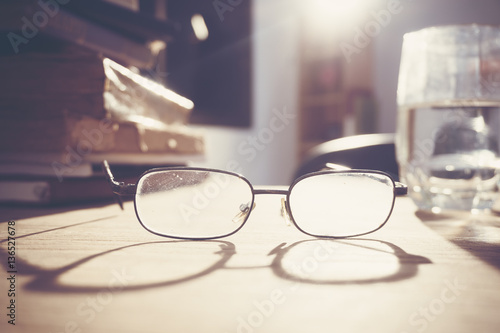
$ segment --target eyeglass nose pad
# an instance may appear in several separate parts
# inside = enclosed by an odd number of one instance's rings
[[[240,212],[234,217],[233,217],[232,221],[235,223],[241,224],[254,208],[255,208],[256,204],[255,201],[250,209],[250,206],[249,208],[250,203],[245,204],[241,204],[239,208],[240,210]]]
[[[291,225],[291,220],[287,207],[286,203],[286,199],[285,198],[281,198],[281,216],[284,217],[286,225],[289,226]]]

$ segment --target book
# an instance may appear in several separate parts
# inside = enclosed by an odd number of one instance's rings
[[[78,178],[67,178],[61,181],[55,178],[22,178],[0,179],[0,204],[58,205],[59,204],[84,203],[108,200],[112,200],[114,196],[107,180],[102,176],[94,176],[96,177]],[[129,183],[135,182],[136,178],[123,179]]]
[[[5,119],[0,122],[0,152],[6,153],[15,152],[22,152],[26,153],[35,152],[71,153],[83,156],[95,153],[162,153],[174,155],[202,155],[204,151],[204,141],[202,135],[190,129],[180,126],[166,126],[162,128],[156,128],[138,122],[116,122],[107,118],[99,120],[89,117],[70,114],[64,117],[41,119],[34,121],[27,121],[23,119]]]
[[[53,163],[61,164],[67,167],[74,167],[84,163],[90,166],[83,168],[81,173],[84,174],[84,170],[91,170],[88,168],[94,168],[94,165],[99,165],[104,159],[111,163],[115,163],[123,165],[138,166],[149,165],[153,167],[173,165],[186,165],[192,162],[199,162],[203,161],[204,155],[200,154],[187,154],[183,155],[159,153],[119,153],[113,152],[95,153],[79,156],[68,152],[62,153],[45,153],[35,152],[28,154],[20,152],[0,152],[0,164],[27,165],[32,167],[31,174],[49,175],[54,177],[54,173],[51,170]],[[39,165],[44,170],[50,170],[47,172],[36,173],[36,170]],[[14,174],[14,172],[6,172],[9,174]],[[10,170],[7,166],[5,170]]]
[[[85,163],[79,166],[82,170],[87,169],[88,174],[84,177],[79,177],[75,174],[65,177],[59,178],[49,173],[45,175],[30,173],[31,170],[21,169],[19,173],[14,172],[11,174],[5,173],[5,169],[1,168],[3,163],[0,163],[0,205],[11,204],[20,204],[51,205],[94,202],[112,199],[114,196],[108,181],[104,174],[102,167],[102,159],[95,163]],[[113,174],[118,181],[128,183],[137,183],[138,179],[145,171],[160,166],[156,163],[146,164],[143,160],[143,164],[132,165],[127,163],[123,164],[119,162],[112,162]],[[180,166],[186,166],[183,162],[171,162],[160,164],[165,167]],[[21,164],[17,164],[22,168],[28,167],[32,164]]]
[[[178,22],[174,22],[170,20],[160,20],[155,17],[139,12],[139,0],[135,0],[136,4],[130,4],[125,8],[114,3],[109,3],[99,0],[72,0],[65,5],[66,9],[92,22],[105,26],[110,29],[135,40],[145,42],[156,40],[161,40],[167,42],[172,41],[179,37],[181,33],[181,26]],[[117,2],[116,0],[111,2]]]
[[[100,120],[85,116],[73,113],[67,113],[57,117],[42,118],[31,121],[22,117],[14,118],[3,118],[0,124],[0,151],[5,152],[23,152],[27,153],[36,151],[53,152],[61,152],[69,150],[79,151],[81,155],[95,151],[100,151],[113,149],[114,141],[112,123],[107,120]]]
[[[2,158],[12,159],[16,159],[16,156],[6,156],[6,154],[0,154],[1,163],[0,164],[0,179],[4,178],[9,179],[26,179],[30,180],[34,177],[44,177],[61,181],[68,179],[92,177],[102,175],[102,161],[106,160],[113,165],[114,174],[123,177],[136,176],[141,174],[146,170],[159,167],[180,166],[185,166],[189,163],[197,161],[200,157],[196,155],[180,157],[176,155],[160,154],[128,154],[112,153],[110,154],[93,154],[90,156],[85,156],[83,160],[74,159],[68,156],[62,158],[53,154],[46,155],[42,154],[36,154],[32,159],[26,159],[26,155],[18,155],[17,161],[6,161]],[[34,161],[35,157],[40,159],[38,161]]]
[[[24,175],[29,177],[36,176],[41,176],[58,177],[57,172],[61,170],[57,168],[59,164],[53,161],[45,163],[39,161],[29,162],[16,161],[11,162],[3,160],[0,164],[0,175],[6,177],[19,176]],[[76,163],[71,165],[71,169],[68,167],[68,172],[71,177],[89,177],[94,175],[93,164],[86,162]],[[63,180],[62,174],[57,180]]]
[[[41,36],[28,45],[30,50],[17,55],[0,55],[0,115],[5,122],[11,119],[21,119],[25,120],[48,119],[71,113],[88,116],[98,119],[105,117],[109,114],[105,109],[103,92],[105,88],[106,80],[101,57],[96,53],[76,45],[45,38]]]
[[[27,0],[18,0],[14,1],[0,1],[0,30],[5,31],[8,43],[3,45],[4,51],[9,50],[11,55],[19,54],[23,48],[40,34],[44,34],[60,40],[63,40],[80,45],[125,64],[142,68],[150,68],[155,64],[156,56],[160,50],[159,44],[146,44],[138,42],[113,31],[98,23],[94,23],[68,11],[64,6],[54,2]]]
[[[40,50],[13,57],[6,57],[9,61],[0,64],[0,68],[12,73],[13,77],[5,76],[0,77],[0,84],[6,88],[0,91],[0,152],[65,152],[69,150],[84,151],[83,155],[93,152],[128,152],[132,153],[147,152],[175,154],[199,154],[203,152],[203,140],[201,136],[185,126],[194,105],[191,101],[159,84],[136,73],[107,58],[96,57],[86,50],[64,45],[50,51]],[[74,67],[84,67],[83,71]]]

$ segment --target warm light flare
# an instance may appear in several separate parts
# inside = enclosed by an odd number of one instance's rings
[[[198,14],[196,14],[192,16],[191,21],[192,27],[195,34],[198,40],[203,41],[207,39],[209,35],[209,33],[208,28],[202,15]]]
[[[114,77],[114,82],[118,85],[119,89],[126,89],[125,85],[120,86],[120,81],[113,72],[114,70],[131,80],[140,86],[144,87],[148,89],[154,93],[186,109],[190,110],[194,108],[194,103],[190,100],[168,89],[162,85],[133,72],[125,67],[107,58],[103,59],[104,68],[108,77]]]

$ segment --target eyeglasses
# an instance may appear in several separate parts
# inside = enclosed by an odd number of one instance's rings
[[[281,209],[282,215],[304,233],[313,236],[327,238],[343,238],[364,235],[380,229],[388,220],[392,212],[396,196],[408,194],[406,185],[396,182],[387,174],[383,172],[367,170],[325,170],[307,174],[295,180],[287,190],[269,189],[255,189],[247,179],[235,173],[219,170],[202,168],[182,167],[157,168],[146,171],[138,180],[137,184],[127,184],[115,181],[108,163],[104,160],[103,167],[113,191],[118,197],[122,208],[121,196],[134,196],[134,204],[137,217],[144,228],[156,235],[180,239],[202,240],[220,238],[234,234],[243,227],[255,205],[254,199],[256,194],[277,194],[285,196],[281,201]]]

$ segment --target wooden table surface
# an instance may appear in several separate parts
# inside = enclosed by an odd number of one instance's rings
[[[156,236],[145,231],[136,219],[132,203],[127,202],[123,213],[117,205],[42,209],[26,208],[0,208],[1,269],[0,290],[0,332],[287,332],[500,332],[500,217],[436,216],[417,212],[409,198],[398,198],[393,215],[384,228],[364,237],[336,241],[315,239],[286,224],[280,214],[280,196],[262,195],[256,198],[257,205],[245,226],[235,235],[214,241],[180,241]],[[9,220],[15,244],[15,254],[8,255]],[[15,266],[8,267],[9,256],[15,258]],[[11,313],[15,315],[15,326],[9,323]],[[7,309],[13,299],[16,309]]]

